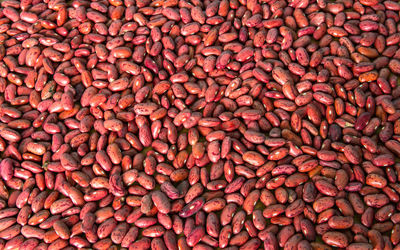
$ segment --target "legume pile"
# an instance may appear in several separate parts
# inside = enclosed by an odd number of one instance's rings
[[[366,0],[204,0],[103,0],[99,1],[77,0],[6,0],[1,2],[0,21],[0,249],[192,249],[199,250],[218,249],[318,249],[379,250],[400,249],[400,41],[400,3],[396,1]]]

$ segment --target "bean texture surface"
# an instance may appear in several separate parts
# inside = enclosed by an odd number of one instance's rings
[[[2,0],[0,4],[0,250],[23,249],[106,249],[201,250],[218,249],[241,250],[323,250],[337,249],[360,250],[400,250],[400,2],[390,0],[59,0]]]

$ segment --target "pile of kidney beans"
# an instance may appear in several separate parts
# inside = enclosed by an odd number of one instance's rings
[[[400,2],[387,0],[101,0],[3,0],[0,7],[0,249],[113,249],[202,250],[215,249],[246,250],[266,249],[305,250],[315,249],[382,250],[400,250]]]

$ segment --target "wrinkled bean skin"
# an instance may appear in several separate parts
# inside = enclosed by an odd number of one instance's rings
[[[77,0],[3,0],[0,4],[0,249],[228,249],[232,250],[285,249],[400,249],[400,3],[390,0],[345,0],[337,1],[315,0],[103,0],[99,1]]]

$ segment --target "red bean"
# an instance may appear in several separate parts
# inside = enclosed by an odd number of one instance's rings
[[[365,0],[335,2],[298,0],[294,1],[153,1],[145,0],[71,1],[22,1],[4,0],[0,9],[0,173],[0,245],[4,248],[28,248],[161,249],[262,249],[323,249],[333,247],[353,249],[390,249],[400,244],[399,222],[400,168],[400,88],[397,83],[400,72],[398,21],[400,5],[393,1]]]

